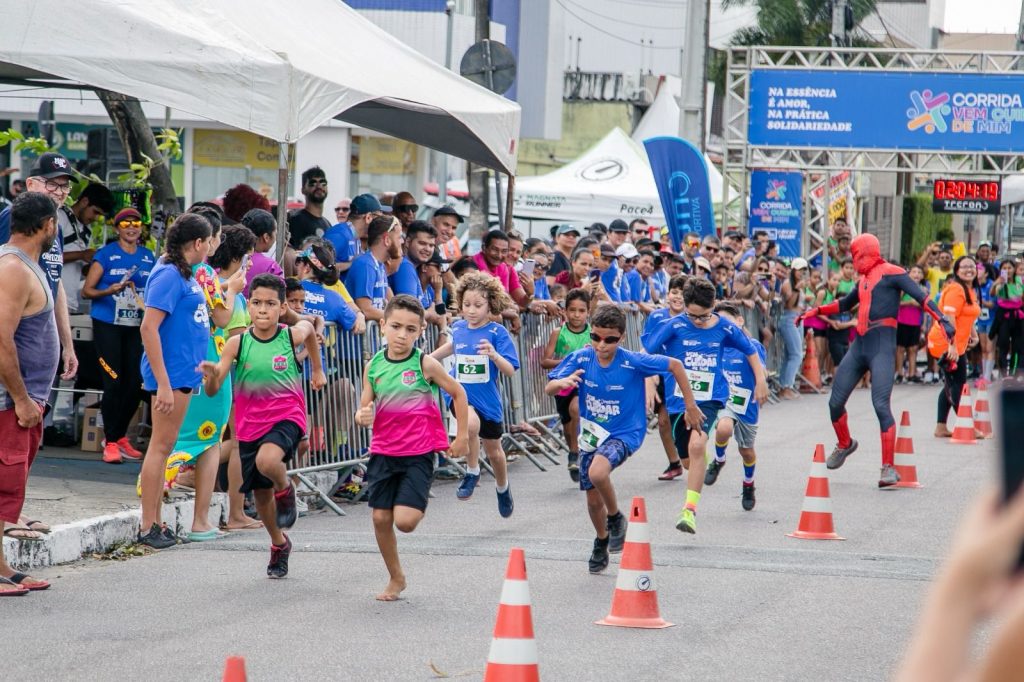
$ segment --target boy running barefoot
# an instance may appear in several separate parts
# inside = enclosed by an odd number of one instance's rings
[[[292,545],[283,531],[293,525],[297,517],[295,489],[285,472],[306,429],[306,408],[302,380],[302,366],[295,356],[295,348],[303,344],[310,351],[311,372],[310,385],[318,391],[327,383],[320,360],[317,335],[312,323],[301,321],[291,328],[279,323],[286,308],[285,284],[280,278],[269,274],[255,276],[251,284],[248,308],[253,324],[244,334],[228,338],[219,362],[204,361],[200,366],[205,378],[206,395],[215,395],[234,364],[235,423],[242,469],[241,493],[253,492],[259,515],[272,540],[271,557],[266,573],[272,578],[284,578],[288,572],[288,561]]]
[[[395,527],[406,534],[412,532],[424,517],[433,471],[434,453],[448,450],[449,444],[438,401],[439,386],[452,398],[459,431],[451,446],[452,456],[464,456],[468,450],[468,403],[466,393],[457,380],[447,374],[441,364],[414,346],[425,328],[424,309],[415,297],[403,294],[393,297],[385,308],[382,332],[387,343],[371,360],[364,373],[361,405],[354,418],[361,427],[372,427],[371,456],[367,467],[368,503],[371,508],[376,540],[390,577],[387,587],[376,598],[381,601],[397,601],[406,586],[406,579],[399,560]]]
[[[693,398],[684,395],[687,413],[692,407],[691,399],[696,398],[696,406],[706,418],[703,428],[689,431],[684,440],[677,441],[677,448],[688,453],[690,463],[688,474],[686,502],[677,519],[676,528],[683,532],[696,533],[695,515],[706,472],[704,460],[709,433],[729,397],[729,386],[723,374],[723,350],[732,347],[745,356],[755,377],[754,397],[759,401],[764,401],[768,395],[765,371],[750,339],[737,326],[713,313],[715,286],[707,280],[692,278],[687,281],[683,291],[685,307],[684,314],[674,318],[656,331],[647,347],[681,360],[688,374]]]
[[[759,402],[754,396],[756,377],[746,357],[733,348],[727,348],[723,354],[723,373],[729,385],[729,398],[725,407],[719,412],[715,438],[715,458],[708,466],[704,483],[709,486],[714,484],[726,461],[726,448],[730,438],[735,437],[743,463],[744,473],[741,500],[743,510],[751,511],[756,504],[755,495],[754,476],[756,461],[755,444],[759,415]],[[746,333],[738,308],[732,302],[719,302],[715,310],[722,318],[738,326]],[[763,366],[766,358],[766,352],[760,341],[750,338]]]
[[[603,305],[596,310],[591,319],[591,346],[573,352],[548,374],[550,379],[544,391],[550,396],[568,389],[578,389],[580,421],[580,488],[586,492],[588,511],[597,535],[589,562],[590,573],[598,573],[608,566],[610,552],[621,552],[626,532],[626,519],[618,508],[616,494],[609,475],[640,447],[646,433],[646,408],[653,408],[653,390],[642,399],[646,392],[646,378],[669,371],[679,384],[687,400],[686,423],[699,429],[703,415],[696,408],[689,381],[681,363],[674,358],[629,351],[618,347],[627,325],[624,314],[616,305]]]
[[[590,327],[589,323],[590,295],[584,288],[577,288],[569,292],[566,298],[565,312],[566,322],[560,327],[552,331],[540,362],[542,369],[551,370],[558,366],[561,360],[569,354],[590,344]],[[556,407],[569,450],[568,461],[568,471],[573,482],[579,483],[579,448],[578,441],[579,419],[578,392],[574,389],[560,392],[554,396]]]

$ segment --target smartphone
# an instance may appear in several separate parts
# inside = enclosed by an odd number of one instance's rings
[[[535,259],[525,259],[522,263],[521,273],[522,272],[528,276],[532,276],[535,266]]]
[[[138,270],[138,266],[132,266],[123,276],[120,281],[121,284],[128,282]]]
[[[249,254],[245,254],[241,262],[240,269],[246,271],[250,264],[251,257]]]
[[[1003,485],[1003,499],[1005,503],[1016,494],[1024,481],[1024,449],[1021,445],[1024,441],[1024,383],[1014,382],[1004,382],[998,394],[998,415]],[[1017,566],[1018,571],[1024,569],[1024,546],[1022,546],[1018,559]]]
[[[595,268],[589,272],[588,277],[591,281],[595,281],[600,278],[601,272],[600,270]]]

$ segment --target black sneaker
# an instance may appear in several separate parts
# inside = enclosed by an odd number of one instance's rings
[[[276,507],[276,520],[277,524],[280,529],[287,529],[293,526],[297,518],[296,493],[294,486],[289,482],[289,487],[282,491],[275,491],[274,496]]]
[[[607,548],[609,553],[618,553],[622,552],[628,522],[620,510],[614,517],[610,516],[607,519],[606,527],[609,533],[609,536]]]
[[[149,531],[144,535],[140,532],[137,538],[137,544],[147,546],[155,550],[162,550],[173,546],[177,543],[175,538],[168,529],[163,528],[154,522],[151,526]]]
[[[747,511],[752,511],[756,504],[755,493],[755,487],[753,483],[750,484],[744,484],[742,487],[742,499],[741,501],[743,509]]]
[[[589,570],[591,574],[596,574],[601,572],[607,568],[609,564],[609,553],[608,548],[609,542],[609,538],[601,539],[595,538],[593,549],[589,562]]]
[[[837,445],[827,460],[827,468],[831,470],[840,468],[844,463],[846,458],[855,452],[858,446],[858,442],[854,439],[851,439],[850,445],[844,449]]]
[[[705,476],[704,485],[711,486],[716,482],[721,470],[725,465],[725,461],[720,461],[716,459],[712,459],[711,463],[708,465]]]
[[[271,557],[270,562],[267,567],[267,575],[271,578],[283,578],[287,576],[288,572],[288,562],[292,545],[287,535],[285,535],[285,544],[282,546],[271,544]]]
[[[568,471],[572,481],[578,484],[580,476],[578,462],[579,458],[579,454],[570,452],[567,461]]]

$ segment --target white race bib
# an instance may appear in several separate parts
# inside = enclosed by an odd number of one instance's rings
[[[730,395],[727,406],[731,411],[738,415],[745,415],[751,401],[752,391],[730,383],[729,387],[730,391]]]
[[[989,320],[990,311],[988,308],[982,307],[978,320],[983,322]]]
[[[143,308],[139,303],[139,297],[131,289],[127,289],[120,293],[114,295],[115,309],[114,324],[118,326],[132,326],[137,327],[141,325]]]
[[[715,375],[713,372],[707,372],[687,369],[686,371],[695,402],[702,402],[711,400],[713,392]],[[674,393],[678,397],[683,398],[684,396],[677,382],[676,388]]]
[[[488,357],[484,355],[456,354],[456,377],[459,382],[465,384],[475,384],[488,383],[490,378],[490,362]]]
[[[610,435],[608,431],[598,424],[594,422],[581,417],[580,421],[579,446],[580,450],[589,452],[595,450],[608,439]]]

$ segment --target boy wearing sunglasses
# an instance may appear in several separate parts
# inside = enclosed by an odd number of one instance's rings
[[[715,286],[707,279],[691,278],[686,282],[683,292],[685,312],[657,329],[646,348],[680,359],[688,374],[693,397],[682,394],[687,412],[695,405],[706,418],[701,429],[673,429],[680,458],[689,459],[686,502],[677,519],[676,528],[682,532],[696,533],[695,515],[704,482],[706,468],[704,464],[705,451],[710,432],[729,398],[729,385],[723,373],[723,353],[726,348],[733,348],[745,356],[755,377],[754,396],[759,402],[767,400],[768,392],[765,371],[760,359],[749,338],[739,327],[714,313]]]
[[[685,416],[686,423],[698,429],[703,418],[695,403],[688,378],[681,362],[673,358],[629,351],[618,346],[626,327],[625,315],[616,305],[603,305],[591,317],[591,345],[571,353],[550,372],[545,392],[552,396],[564,391],[578,389],[580,427],[579,434],[579,485],[586,493],[589,514],[597,535],[589,562],[590,573],[599,573],[609,565],[609,553],[622,552],[626,530],[626,519],[618,508],[616,494],[610,479],[611,472],[626,461],[640,446],[646,434],[647,412],[653,409],[654,391],[647,391],[646,378],[668,371],[681,386],[688,407]],[[646,401],[638,400],[639,395],[646,395]]]

